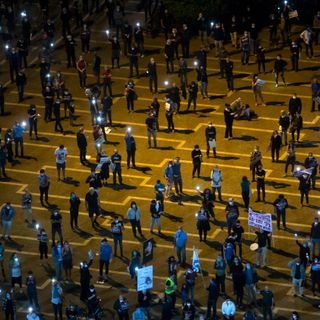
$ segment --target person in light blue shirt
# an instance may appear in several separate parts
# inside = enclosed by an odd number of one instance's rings
[[[178,263],[182,265],[185,265],[186,261],[186,245],[188,237],[186,232],[183,229],[181,225],[175,235],[175,246],[177,254],[178,259]]]
[[[24,125],[16,121],[15,124],[12,129],[13,136],[15,144],[15,157],[18,157],[18,147],[20,144],[21,157],[25,156],[24,155],[23,141]]]

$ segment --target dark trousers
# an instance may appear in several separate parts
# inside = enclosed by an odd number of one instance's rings
[[[56,244],[55,243],[56,233],[58,233],[60,242],[61,244],[63,243],[63,239],[61,226],[56,226],[52,225],[52,245]]]
[[[298,72],[299,68],[298,66],[299,62],[299,58],[298,55],[292,55],[291,58],[292,66],[292,70],[295,70],[293,71]]]
[[[80,86],[81,88],[86,86],[86,73],[85,71],[83,72],[78,72],[79,76],[79,80]]]
[[[33,129],[35,133],[36,138],[37,136],[37,120],[29,119],[29,134],[30,138],[32,135]]]
[[[190,43],[188,42],[182,42],[181,44],[182,48],[182,52],[183,58],[189,58],[189,47]]]
[[[63,319],[62,312],[62,305],[61,303],[57,304],[54,304],[52,303],[54,314],[55,320],[59,320],[57,319],[61,320]]]
[[[295,163],[295,159],[296,161],[295,157],[292,157],[288,156],[286,161],[285,170],[286,175],[288,170],[289,165],[291,165],[291,172],[293,172]]]
[[[61,124],[61,119],[56,117],[55,120],[55,131],[58,131],[63,132],[63,128]]]
[[[242,192],[242,198],[244,202],[246,208],[248,209],[249,207],[249,200],[250,202],[249,192]]]
[[[233,75],[226,74],[226,76],[227,88],[232,91],[234,90],[234,84]]]
[[[199,179],[201,167],[201,162],[199,161],[195,162],[193,162],[193,166],[192,177],[196,176],[195,175],[196,172]]]
[[[187,109],[188,111],[192,102],[194,107],[195,108],[193,108],[195,112],[196,108],[196,105],[197,97],[189,97],[188,102]]]
[[[232,138],[232,123],[226,123],[225,136],[225,138],[230,138],[228,137]]]
[[[273,161],[275,160],[275,156],[276,154],[276,161],[280,160],[279,159],[279,155],[280,147],[278,148],[272,147],[271,149],[272,157],[272,161]]]
[[[225,292],[225,275],[221,276],[216,275],[216,282],[218,289],[218,291],[222,293],[223,295]]]
[[[119,62],[120,58],[118,57],[112,57],[111,60],[112,67],[113,69],[115,65],[115,61],[116,63],[117,68],[120,68],[120,66]]]
[[[127,97],[127,108],[129,112],[131,110],[134,111],[134,101],[133,97]]]
[[[309,204],[309,191],[307,190],[300,190],[300,203],[303,204],[304,197],[304,195],[306,199],[306,203]]]
[[[258,70],[259,74],[261,72],[261,68],[265,74],[265,61],[259,61],[261,60],[257,61],[258,66]]]
[[[242,51],[241,60],[242,64],[247,64],[249,63],[249,59],[250,51],[244,50]]]
[[[111,127],[112,125],[112,118],[111,109],[107,110],[109,111],[104,112],[104,115],[106,123],[108,123]]]
[[[218,193],[218,197],[221,202],[222,200],[221,187],[212,187],[213,197],[213,201],[217,200],[216,199],[216,190]]]
[[[81,148],[79,149],[80,153],[80,162],[82,163],[86,162],[86,148]]]
[[[173,178],[173,179],[175,190],[175,191],[178,195],[182,193],[183,193],[182,181],[182,177],[180,176],[176,177]]]
[[[37,292],[30,293],[28,292],[29,305],[31,306],[35,305],[34,306],[38,308],[39,306],[37,294]]]
[[[127,166],[129,169],[130,165],[130,161],[132,161],[132,166],[135,167],[135,150],[129,151],[127,149]]]
[[[90,49],[90,41],[87,39],[83,40],[81,40],[81,44],[82,52],[88,52]]]
[[[199,231],[199,236],[201,242],[202,240],[203,239],[206,243],[207,233],[207,229],[201,228],[199,228],[198,233]]]
[[[15,318],[15,313],[12,307],[10,310],[5,310],[5,320],[15,320],[16,316]]]
[[[132,228],[132,233],[133,231],[134,236],[136,236],[136,229],[138,229],[139,234],[142,235],[141,225],[140,220],[130,219],[130,223]]]
[[[44,120],[47,121],[51,121],[52,119],[52,105],[53,105],[52,101],[48,102],[45,102],[45,113]]]
[[[239,253],[238,255],[241,259],[242,257],[242,240],[235,242],[235,255],[237,250],[236,249],[237,245],[239,248]]]
[[[18,100],[19,102],[23,101],[24,93],[24,85],[19,85],[17,86],[18,94]]]
[[[14,82],[15,77],[17,77],[19,67],[17,63],[16,65],[12,65],[12,67],[10,64],[10,78],[11,82]]]
[[[109,261],[100,260],[99,263],[99,275],[102,276],[103,274],[103,269],[105,266],[105,274],[108,275],[109,271]]]
[[[272,313],[272,309],[271,306],[263,306],[263,319],[266,320],[269,318],[271,320],[273,319]]]
[[[107,94],[107,88],[109,93],[108,95],[111,96],[112,96],[112,85],[111,81],[106,82],[105,80],[103,84],[103,88],[104,96],[106,96]]]
[[[172,130],[173,132],[174,128],[173,115],[174,114],[170,114],[166,113],[166,117],[168,125],[168,129],[169,131]]]
[[[213,299],[208,299],[207,306],[207,316],[206,314],[207,319],[211,319],[211,309],[212,311],[212,316],[214,320],[216,319],[216,308],[217,300]]]
[[[118,173],[118,175],[119,183],[122,184],[122,181],[121,168],[117,168],[117,165],[115,169],[113,172],[113,184],[116,184],[116,177]]]
[[[45,201],[48,202],[48,194],[49,186],[45,187],[39,187],[40,195],[40,201],[43,206],[43,196],[45,196]]]
[[[44,255],[47,260],[48,256],[48,246],[46,242],[39,242],[39,247],[40,259],[44,259],[43,258]]]
[[[285,210],[276,210],[277,220],[277,228],[280,229],[280,219],[282,219],[282,224],[285,229],[286,227],[286,214]]]
[[[295,136],[294,138],[295,132],[297,132],[297,139],[296,141],[299,142],[300,136],[300,129],[296,128],[292,128],[291,135],[292,135],[292,139],[293,143],[295,140]]]
[[[74,224],[77,228],[78,226],[78,214],[80,214],[76,211],[70,211],[70,224],[72,229],[74,228]]]
[[[284,84],[286,83],[285,80],[284,71],[281,71],[277,72],[276,70],[275,74],[275,78],[276,84],[278,84],[279,74]]]
[[[153,84],[154,86],[154,92],[157,93],[158,91],[158,83],[157,76],[153,77],[150,77],[149,80],[149,88],[151,93],[153,93]]]
[[[26,68],[27,68],[27,58],[26,54],[19,54],[19,68],[21,69],[23,68],[22,66],[24,63],[24,68]]]
[[[309,58],[313,57],[313,44],[311,41],[310,44],[305,44],[306,50],[306,54]]]
[[[262,190],[262,197],[264,202],[265,200],[265,182],[263,181],[259,181],[258,179],[257,184],[257,199],[259,202],[261,198],[260,197],[260,193]]]
[[[18,154],[18,148],[20,144],[20,146],[21,157],[25,156],[24,155],[24,151],[23,138],[18,138],[14,140],[15,144],[15,155],[17,158]]]
[[[75,53],[73,52],[71,53],[67,53],[67,59],[68,63],[67,66],[68,68],[72,66],[71,65],[74,67],[76,67],[76,60]]]
[[[174,69],[173,58],[167,58],[166,61],[166,72],[169,73],[174,73]]]
[[[315,111],[315,107],[316,103],[314,99],[316,97],[312,96],[312,105],[311,112],[314,112]],[[320,104],[318,104],[318,111],[320,111]]]
[[[138,60],[134,61],[130,61],[130,77],[134,76],[133,75],[133,67],[135,68],[136,72],[136,76],[139,77],[139,71],[138,64]]]

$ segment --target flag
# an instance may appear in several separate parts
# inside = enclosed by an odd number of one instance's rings
[[[194,246],[193,248],[193,252],[192,263],[193,270],[198,273],[199,271],[200,273],[200,264],[197,250]]]
[[[313,167],[306,169],[302,169],[299,167],[298,166],[294,172],[294,176],[298,178],[303,175],[310,175],[311,177],[312,173],[313,169],[314,169]]]

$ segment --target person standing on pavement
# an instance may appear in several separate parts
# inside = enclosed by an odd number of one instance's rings
[[[135,68],[136,73],[136,77],[139,78],[139,67],[138,63],[139,57],[139,52],[135,45],[131,45],[130,49],[128,50],[128,54],[130,69],[130,73],[129,78],[132,78],[133,76],[133,68]]]
[[[246,263],[245,267],[243,271],[244,279],[244,284],[247,292],[248,300],[248,305],[252,305],[252,303],[255,307],[257,305],[256,296],[256,284],[258,280],[258,276],[256,271],[250,263]]]
[[[219,297],[219,288],[214,278],[212,278],[207,289],[208,293],[207,306],[207,310],[206,317],[207,319],[211,319],[211,309],[212,311],[212,318],[215,319],[216,319],[217,313],[216,305]]]
[[[233,226],[232,230],[236,235],[235,244],[234,248],[236,254],[236,247],[238,244],[239,250],[239,256],[242,261],[242,235],[244,234],[244,230],[240,223],[240,220],[237,220],[235,225]]]
[[[282,145],[287,145],[287,135],[290,124],[290,118],[287,112],[283,110],[282,110],[280,115],[278,123],[279,123],[279,129],[281,134],[281,138],[284,138],[284,141],[282,141]]]
[[[292,97],[289,99],[288,108],[290,114],[292,119],[296,114],[296,113],[300,113],[301,115],[302,107],[302,102],[300,97],[298,97],[296,93],[293,93]]]
[[[63,291],[59,283],[56,279],[53,279],[52,282],[51,301],[53,307],[54,315],[56,320],[62,320],[63,318],[62,311]]]
[[[277,217],[277,227],[279,231],[280,229],[280,219],[282,219],[282,224],[285,231],[286,228],[286,210],[288,207],[288,202],[286,198],[285,198],[283,194],[280,194],[273,204],[275,208]]]
[[[52,113],[54,101],[54,94],[53,90],[50,86],[46,86],[43,93],[45,108],[45,114],[44,118],[45,122],[48,122],[52,120]]]
[[[112,248],[110,244],[109,243],[107,238],[105,238],[101,240],[100,245],[100,249],[99,258],[100,256],[99,263],[99,274],[100,280],[104,281],[108,279],[109,269],[109,265],[112,261]],[[103,270],[105,266],[105,275],[103,275]]]
[[[9,153],[7,149],[8,142],[7,145],[5,142],[1,142],[0,145],[0,179],[2,174],[4,178],[8,178],[7,174],[6,173],[5,166],[6,168],[7,157],[9,162],[10,157]],[[11,164],[13,161],[12,159]]]
[[[255,106],[257,106],[259,105],[258,100],[259,97],[261,104],[262,102],[262,106],[266,106],[266,105],[263,98],[262,92],[262,88],[265,83],[265,81],[259,78],[257,74],[255,74],[253,75],[252,86],[255,102]]]
[[[258,73],[262,72],[260,71],[262,70],[264,74],[266,73],[265,68],[265,64],[266,60],[265,55],[265,48],[264,48],[260,45],[257,47],[256,56],[258,68]]]
[[[260,191],[262,191],[262,201],[265,202],[265,176],[266,172],[262,167],[262,165],[258,165],[258,167],[256,171],[257,183],[257,198],[256,202],[260,202],[261,200],[260,195]]]
[[[212,170],[210,175],[212,188],[213,200],[214,202],[216,199],[216,190],[218,191],[218,195],[219,201],[223,202],[222,201],[222,195],[221,191],[222,181],[222,173],[219,169],[218,165],[215,165],[213,170]]]
[[[241,190],[242,198],[244,202],[245,207],[248,211],[250,199],[251,193],[250,183],[247,177],[248,176],[243,176],[240,184],[241,186]]]
[[[197,227],[199,234],[200,242],[204,241],[205,243],[207,240],[207,233],[210,229],[209,216],[209,214],[202,206],[199,211],[196,213]]]
[[[122,53],[120,43],[117,37],[113,37],[112,39],[109,39],[109,42],[111,42],[111,61],[112,69],[114,69],[115,65],[115,61],[118,69],[120,68],[120,56]]]
[[[307,26],[305,30],[300,34],[300,38],[301,38],[305,45],[306,51],[306,55],[308,59],[313,58],[313,32],[310,26]]]
[[[314,156],[312,152],[309,152],[308,157],[305,159],[304,164],[305,168],[308,169],[312,169],[311,175],[310,180],[311,178],[312,189],[316,189],[315,187],[317,171],[318,171],[318,162],[316,158]]]
[[[40,195],[40,201],[42,206],[44,206],[43,197],[44,196],[45,196],[45,200],[48,205],[48,194],[50,183],[50,179],[48,175],[46,174],[44,169],[41,169],[38,178],[39,187]]]
[[[300,258],[296,258],[288,263],[288,267],[290,268],[291,272],[293,289],[292,291],[293,297],[296,297],[296,289],[297,285],[299,289],[299,296],[302,297],[305,295],[303,294],[304,288],[304,282],[306,278],[306,273],[304,265],[301,262]]]
[[[303,119],[300,113],[296,113],[292,118],[291,121],[291,125],[290,130],[292,137],[292,141],[295,142],[295,132],[297,132],[297,138],[296,140],[299,144],[300,136],[300,132],[303,127]]]
[[[295,70],[293,71],[298,72],[299,70],[299,60],[300,56],[301,48],[300,44],[296,43],[297,42],[292,41],[290,47],[291,56],[292,70]]]
[[[214,266],[216,277],[216,282],[218,290],[219,293],[224,296],[225,294],[225,287],[226,269],[226,263],[224,259],[221,254],[219,254],[216,259]]]
[[[24,213],[24,222],[27,223],[34,223],[35,221],[32,216],[32,195],[27,187],[26,187],[22,196],[22,206]]]
[[[81,49],[83,53],[87,53],[90,49],[90,31],[87,26],[87,24],[83,24],[83,27],[80,34],[81,42]]]
[[[271,320],[273,319],[272,309],[274,305],[274,296],[272,292],[267,285],[266,287],[265,285],[264,290],[261,290],[260,293],[262,295],[262,299],[263,319],[266,320],[267,320],[268,317]]]
[[[157,125],[156,118],[154,112],[149,112],[148,116],[145,121],[147,128],[148,144],[148,148],[151,148],[151,136],[153,139],[153,144],[154,148],[157,148],[157,143],[156,139],[157,131]]]
[[[285,171],[284,178],[285,176],[286,178],[289,165],[291,165],[291,172],[292,174],[294,170],[294,166],[296,162],[296,154],[295,156],[296,149],[295,145],[293,141],[290,141],[287,148],[287,158],[285,167]]]
[[[187,233],[184,231],[182,226],[180,226],[178,230],[175,234],[174,243],[174,247],[175,245],[178,260],[178,264],[184,266],[186,262],[186,246],[188,238]]]
[[[262,258],[262,267],[264,268],[266,267],[266,263],[267,249],[268,233],[264,232],[264,230],[260,228],[260,230],[255,232],[256,234],[257,235],[255,240],[259,240],[258,241],[257,260],[256,265],[257,268],[260,268],[261,262],[261,256]]]
[[[16,300],[14,299],[13,292],[8,289],[7,289],[4,297],[2,300],[2,310],[3,310],[5,315],[5,319],[7,320],[11,319],[12,320],[16,319]]]
[[[37,111],[36,106],[32,104],[29,108],[27,112],[29,117],[29,136],[31,140],[32,138],[32,133],[34,129],[36,140],[40,139],[38,138],[38,134],[37,125],[38,119],[40,116]]]
[[[100,84],[100,79],[101,61],[101,57],[98,55],[96,49],[94,52],[93,64],[92,62],[93,75],[94,75],[96,79],[96,82],[99,86]]]
[[[63,181],[67,180],[66,179],[65,174],[66,163],[66,159],[68,154],[67,149],[63,146],[65,145],[61,145],[55,150],[56,164],[58,177],[58,181],[61,181],[61,172],[62,170]]]
[[[131,168],[130,167],[130,161],[132,161],[132,167],[135,168],[136,168],[135,162],[136,144],[135,140],[131,132],[131,128],[128,128],[124,139],[126,144],[127,158],[127,169]]]
[[[134,88],[135,86],[134,82],[131,79],[125,86],[125,92],[124,94],[126,98],[127,103],[127,107],[129,114],[131,111],[134,112],[134,101],[137,96]]]
[[[113,167],[113,185],[116,186],[116,177],[118,174],[119,184],[122,185],[121,163],[122,156],[119,154],[117,149],[114,149],[114,152],[112,156],[111,157],[111,163]]]
[[[105,123],[112,127],[112,109],[113,101],[111,96],[110,96],[107,95],[103,97],[102,102],[102,110],[103,116],[105,120]]]
[[[278,131],[275,130],[272,135],[270,141],[270,145],[272,158],[272,162],[275,162],[275,154],[276,156],[276,162],[280,161],[279,160],[279,154],[282,143],[281,136],[278,132]]]
[[[157,66],[155,61],[154,58],[151,58],[149,63],[147,72],[149,77],[149,88],[151,93],[157,93],[158,91],[158,81],[157,70]],[[154,92],[153,89],[153,85],[154,87]]]
[[[193,164],[192,178],[194,178],[196,173],[197,173],[197,177],[200,178],[200,174],[202,158],[202,153],[199,147],[199,145],[195,145],[193,150],[192,151],[191,155]]]
[[[160,220],[162,212],[163,212],[162,207],[160,200],[152,200],[150,206],[151,221],[150,226],[150,233],[153,233],[153,228],[155,223],[157,224],[158,232],[159,235],[161,232],[161,224]]]
[[[308,175],[302,174],[304,175],[299,176],[299,184],[298,188],[300,192],[300,202],[302,207],[303,205],[304,197],[306,197],[306,203],[308,206],[309,202],[309,193],[311,188],[310,181],[310,176]]]
[[[176,109],[177,104],[172,100],[170,98],[166,97],[165,102],[165,113],[167,121],[168,127],[167,131],[170,132],[174,132],[174,127],[173,116]]]
[[[183,192],[183,188],[181,168],[180,158],[178,157],[176,157],[173,162],[172,168],[173,172],[173,181],[175,189],[176,194],[180,197],[182,196]]]
[[[67,68],[70,68],[71,66],[74,68],[76,68],[76,63],[75,48],[76,44],[71,34],[68,34],[65,41],[65,48],[67,56]]]
[[[27,295],[28,295],[29,305],[35,310],[39,310],[38,296],[37,291],[36,280],[34,276],[32,271],[28,271],[28,275],[26,279]]]
[[[196,82],[194,81],[192,81],[188,87],[188,92],[189,96],[188,99],[187,110],[189,110],[191,105],[192,102],[193,104],[193,111],[196,112],[197,97],[198,91],[198,86]]]
[[[312,96],[311,97],[312,103],[311,112],[314,112],[315,110],[315,106],[317,103],[318,107],[318,111],[320,111],[320,102],[319,98],[320,94],[320,84],[317,78],[315,76],[312,80],[311,87],[311,92]]]
[[[61,133],[63,133],[63,128],[61,124],[61,113],[60,111],[61,103],[59,98],[56,98],[56,100],[54,104],[53,105],[53,113],[55,117],[55,131],[59,131],[60,130]],[[59,130],[58,129],[59,127]]]
[[[318,246],[318,255],[316,256],[320,256],[320,225],[318,217],[316,217],[315,216],[314,221],[311,226],[311,230],[310,235],[312,247],[312,256],[314,259],[315,255],[315,247]]]
[[[88,212],[89,217],[91,221],[93,229],[95,227],[95,223],[97,223],[97,219],[100,213],[99,206],[99,198],[98,194],[94,188],[92,187],[91,186],[86,194],[85,199],[86,208]],[[95,220],[93,217],[95,213]]]
[[[79,207],[81,203],[80,198],[74,193],[76,192],[71,192],[69,201],[70,205],[70,225],[72,230],[74,230],[74,225],[77,230],[79,228],[78,223]]]
[[[228,202],[225,209],[226,215],[227,224],[228,230],[228,235],[232,234],[231,233],[232,228],[235,226],[236,222],[238,219],[240,214],[239,209],[237,204],[235,203],[233,198],[229,198]]]
[[[108,66],[105,66],[102,74],[103,80],[103,93],[104,97],[108,95],[109,96],[112,97],[112,76],[111,71]],[[108,90],[108,94],[107,93]]]
[[[58,233],[60,241],[60,244],[63,244],[62,225],[62,217],[58,209],[55,209],[52,213],[50,218],[51,222],[52,232],[52,246],[56,245],[55,244],[55,241],[56,233]]]
[[[141,227],[141,221],[140,223],[141,213],[140,208],[138,207],[135,201],[132,201],[130,205],[130,209],[129,207],[127,211],[127,216],[130,222],[132,229],[132,231],[135,238],[137,234],[136,230],[138,229],[138,231],[140,235],[140,237],[143,237]]]
[[[250,159],[250,169],[252,172],[252,182],[253,182],[257,181],[255,180],[256,170],[257,170],[259,165],[263,166],[262,165],[261,159],[262,161],[262,155],[259,146],[255,146],[254,150],[251,152]]]
[[[225,58],[224,69],[224,73],[226,77],[227,87],[230,93],[234,91],[234,84],[233,67],[233,63],[228,56]]]
[[[122,221],[120,221],[118,216],[115,216],[114,219],[111,224],[111,231],[113,236],[114,244],[114,256],[117,256],[117,249],[119,244],[120,250],[120,254],[122,258],[123,256],[123,246],[122,242],[124,227],[124,225]]]
[[[8,56],[9,67],[10,73],[10,77],[11,83],[13,83],[17,77],[19,70],[19,56],[16,50],[16,48],[12,47],[10,52]]]
[[[76,67],[78,72],[79,78],[80,88],[85,88],[86,86],[87,70],[86,72],[87,66],[87,64],[82,55],[80,55],[78,60],[76,63]]]
[[[175,46],[174,42],[170,39],[167,39],[166,42],[164,49],[165,56],[166,62],[166,72],[167,74],[174,73],[174,65],[173,61],[174,61]]]
[[[284,60],[283,60],[281,55],[279,53],[279,56],[278,54],[274,63],[274,67],[273,72],[275,75],[275,79],[276,83],[275,87],[277,88],[278,87],[278,83],[279,75],[281,76],[284,86],[286,86],[285,75],[285,68],[287,64],[288,63]]]
[[[5,247],[1,241],[0,242],[0,265],[2,278],[2,282],[6,282],[7,281],[6,278],[4,264],[5,248]]]
[[[186,272],[185,271],[184,276],[187,292],[187,299],[190,299],[191,303],[194,304],[194,296],[195,286],[196,282],[197,274],[192,268],[188,268]],[[190,294],[190,298],[189,296]]]
[[[226,127],[225,132],[225,139],[231,140],[233,137],[232,130],[233,122],[235,114],[232,110],[230,104],[225,104],[224,115],[224,119]]]
[[[166,193],[165,195],[168,199],[171,196],[173,183],[173,161],[169,161],[167,166],[164,171],[164,176],[166,180],[167,185],[166,189]]]
[[[16,121],[14,126],[13,127],[12,132],[15,145],[15,156],[16,158],[19,157],[18,152],[18,146],[20,146],[20,154],[23,159],[24,155],[24,141],[23,137],[24,129],[23,123],[20,123]]]
[[[87,141],[86,137],[84,133],[84,129],[82,126],[77,133],[77,144],[79,149],[80,155],[80,163],[84,165],[87,164],[86,155],[87,145]]]
[[[4,240],[5,240],[6,235],[10,241],[12,240],[11,237],[11,231],[13,222],[16,212],[10,202],[6,202],[6,203],[2,205],[0,213],[1,218],[2,230],[2,235],[1,239]]]
[[[243,304],[244,287],[245,283],[245,276],[243,270],[243,266],[241,262],[237,256],[235,256],[232,262],[231,266],[231,270],[233,283],[233,287],[236,297],[236,302],[237,306],[241,308]]]
[[[120,295],[118,299],[114,302],[113,309],[117,312],[118,318],[120,320],[129,320],[129,304],[127,298],[126,298],[122,295]]]
[[[213,150],[213,155],[215,159],[217,157],[216,152],[216,129],[213,125],[212,122],[209,122],[209,123],[205,130],[205,134],[207,146],[207,149],[206,154],[208,159],[209,157],[211,147]]]

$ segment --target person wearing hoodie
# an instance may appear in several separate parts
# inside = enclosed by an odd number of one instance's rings
[[[243,303],[244,287],[244,277],[243,266],[241,262],[238,257],[235,256],[231,265],[231,269],[233,284],[234,291],[236,295],[236,302],[237,306],[241,308]]]

